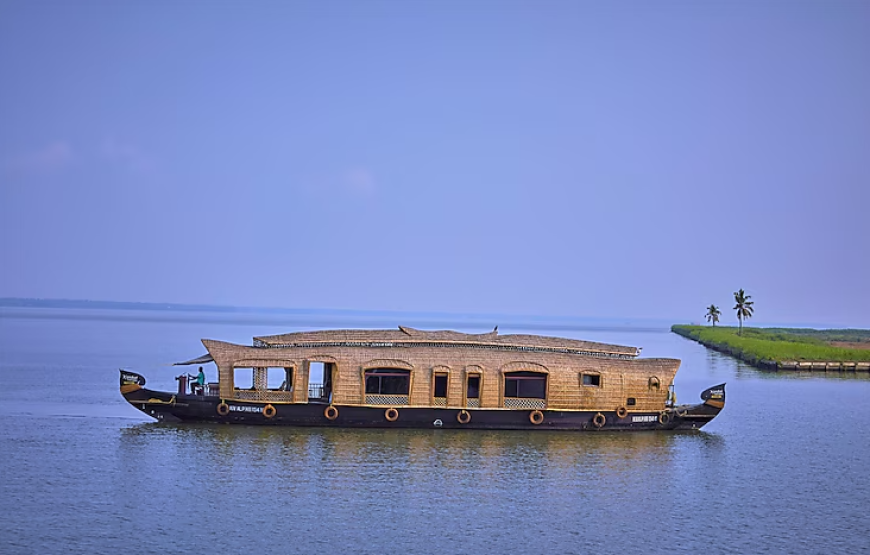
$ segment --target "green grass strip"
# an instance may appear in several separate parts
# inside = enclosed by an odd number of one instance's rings
[[[752,364],[764,361],[776,361],[859,362],[870,361],[870,349],[856,349],[832,346],[826,341],[841,341],[864,342],[870,341],[870,330],[818,330],[779,328],[750,328],[744,327],[742,335],[738,336],[738,327],[673,325],[671,331],[688,338],[693,339],[705,345],[731,354]]]

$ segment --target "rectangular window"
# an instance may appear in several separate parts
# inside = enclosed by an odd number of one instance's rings
[[[368,395],[374,394],[387,395],[408,395],[410,387],[410,371],[401,369],[374,369],[365,371],[365,393]]]
[[[585,386],[589,386],[600,387],[601,383],[601,378],[600,374],[592,374],[582,373],[582,379],[581,383]]]
[[[627,398],[627,405],[630,406],[635,406],[636,404],[636,398],[632,398]]]
[[[254,390],[254,368],[249,367],[247,368],[233,368],[233,379],[234,389],[243,390]]]
[[[467,377],[467,384],[466,395],[467,399],[478,399],[480,396],[480,374],[472,374]]]
[[[285,368],[269,367],[265,369],[266,375],[266,388],[271,391],[283,391],[286,382],[287,372]]]
[[[240,390],[258,390],[281,391],[291,391],[293,382],[293,367],[271,367],[261,368],[241,367],[233,369],[233,380],[234,388]]]
[[[511,372],[505,374],[504,391],[505,398],[530,398],[545,399],[547,387],[547,375],[535,372]]]
[[[293,367],[270,367],[266,369],[267,389],[271,391],[292,391],[293,381]]]
[[[434,398],[447,398],[448,382],[448,374],[436,374],[434,380]]]

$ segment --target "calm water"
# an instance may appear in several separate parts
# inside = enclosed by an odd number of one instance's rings
[[[663,330],[576,329],[559,335],[645,347],[643,356],[672,356],[684,360],[676,382],[680,402],[694,401],[704,388],[727,380],[728,407],[702,434],[655,434],[299,430],[197,425],[174,426],[147,422],[119,396],[117,367],[124,366],[143,371],[153,388],[174,389],[176,369],[164,365],[202,354],[201,336],[248,343],[253,335],[288,331],[301,327],[191,315],[159,315],[117,311],[50,311],[43,309],[0,309],[0,553],[151,553],[217,551],[223,553],[665,553],[857,553],[870,551],[870,421],[865,413],[870,395],[868,376],[766,375]],[[502,333],[522,332],[518,327],[500,326]],[[378,322],[384,327],[406,322]]]

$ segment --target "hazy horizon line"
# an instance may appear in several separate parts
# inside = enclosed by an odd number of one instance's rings
[[[521,314],[429,311],[376,310],[372,309],[262,307],[237,305],[204,304],[161,302],[19,297],[0,297],[0,307],[14,308],[90,309],[195,312],[209,312],[225,314],[249,313],[291,316],[309,315],[355,317],[371,322],[391,317],[396,318],[404,317],[417,321],[416,325],[439,324],[465,325],[477,327],[492,326],[518,326],[543,329],[565,329],[586,328],[580,322],[596,322],[619,326],[667,328],[674,324],[704,324],[700,321],[689,321],[679,322],[669,318],[639,318],[624,316],[607,317]],[[852,327],[835,327],[810,323],[759,322],[759,326],[744,327],[786,327],[828,329],[865,329]]]

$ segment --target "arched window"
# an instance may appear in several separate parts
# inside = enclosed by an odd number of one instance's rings
[[[432,404],[436,406],[447,406],[447,402],[449,382],[449,367],[445,366],[434,366],[432,373],[432,383],[431,388],[432,400]]]

